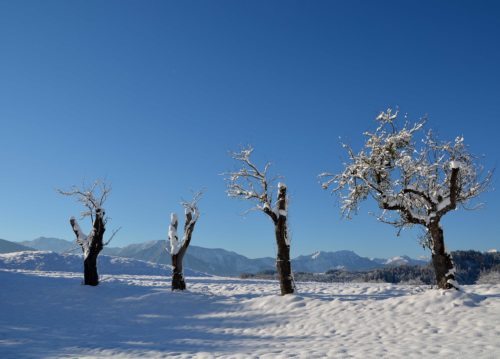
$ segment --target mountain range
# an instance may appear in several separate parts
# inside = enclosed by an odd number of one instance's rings
[[[225,276],[237,276],[243,273],[255,273],[275,269],[275,259],[270,257],[251,259],[237,253],[221,249],[200,247],[191,245],[184,258],[185,267],[196,271]],[[388,259],[372,259],[360,256],[352,251],[343,250],[334,252],[321,251],[308,255],[302,255],[292,259],[293,271],[300,272],[322,273],[332,269],[344,269],[350,271],[362,271],[394,265],[406,264],[411,265],[427,265],[427,261],[412,259],[406,256],[395,257]],[[169,249],[165,240],[159,240],[129,245],[123,247],[105,247],[102,254],[112,256],[129,258],[161,264],[170,264]],[[40,237],[34,240],[17,243],[3,241],[17,245],[21,245],[29,248],[13,250],[14,251],[34,249],[62,253],[72,252],[79,253],[79,249],[74,242],[53,238]],[[6,243],[0,242],[0,254],[3,247],[8,247]]]

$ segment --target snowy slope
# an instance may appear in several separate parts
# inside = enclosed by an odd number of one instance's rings
[[[280,297],[277,283],[269,281],[250,281],[222,278],[187,278],[188,292],[171,292],[168,278],[140,276],[106,276],[99,287],[82,286],[70,273],[51,273],[49,278],[42,271],[31,275],[0,271],[0,358],[104,358],[108,357],[131,358],[372,358],[496,358],[500,350],[500,286],[466,286],[463,292],[437,290],[426,287],[379,284],[344,284],[298,283],[299,294]]]
[[[73,272],[82,272],[83,268],[83,259],[81,255],[73,254],[60,254],[48,251],[26,251],[6,254],[0,254],[0,268],[9,269],[50,271]],[[100,274],[122,274],[145,275],[152,275],[171,276],[171,267],[168,265],[163,265],[127,258],[100,255],[98,258],[98,270]],[[207,274],[187,269],[184,272],[186,276],[207,276]]]

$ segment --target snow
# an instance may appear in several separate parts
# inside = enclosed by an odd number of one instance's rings
[[[152,357],[159,358],[375,358],[493,358],[500,350],[500,285],[484,285],[464,286],[463,291],[431,289],[427,286],[411,286],[384,284],[297,283],[298,295],[278,296],[279,284],[274,281],[233,279],[217,277],[187,277],[188,291],[182,293],[170,291],[170,277],[120,275],[104,276],[101,285],[94,287],[80,285],[81,274],[58,272],[39,272],[22,273],[0,270],[0,353],[2,358],[64,357],[97,358],[115,357],[122,358]]]
[[[451,201],[449,197],[447,198],[446,198],[437,205],[437,211],[440,211],[451,204]]]
[[[178,219],[176,214],[175,213],[171,213],[171,222],[169,226],[168,234],[168,238],[170,243],[171,251],[170,253],[175,255],[176,254],[180,251],[181,245],[179,242],[177,233],[177,229]]]

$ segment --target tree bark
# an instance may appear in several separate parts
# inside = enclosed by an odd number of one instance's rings
[[[181,250],[179,253],[171,256],[172,262],[172,290],[185,290],[186,286],[183,275],[183,267],[182,263],[184,252]]]
[[[443,231],[439,223],[432,223],[428,228],[430,232],[432,240],[432,261],[435,272],[436,280],[438,287],[442,289],[449,289],[453,288],[458,289],[455,279],[454,270],[454,265],[450,254],[446,252],[445,248]]]
[[[70,218],[70,223],[77,238],[77,242],[81,245],[84,255],[84,285],[98,286],[99,282],[99,278],[97,268],[97,257],[104,247],[103,240],[105,229],[104,217],[105,213],[101,208],[96,211],[96,217],[93,224],[93,228],[88,237],[85,237],[78,224],[75,218]]]
[[[280,186],[278,196],[277,207],[278,211],[277,216],[277,220],[275,223],[275,231],[277,246],[277,254],[276,267],[280,283],[281,295],[291,294],[294,293],[294,285],[292,275],[290,257],[290,246],[288,240],[287,217],[287,211],[286,188],[285,186]]]
[[[99,278],[97,270],[97,254],[89,254],[84,260],[84,284],[86,285],[97,286],[99,283]]]
[[[185,290],[186,286],[183,274],[183,258],[191,241],[192,235],[197,218],[195,217],[193,221],[193,215],[191,212],[187,212],[185,216],[184,236],[184,240],[182,246],[177,254],[171,254],[172,264],[172,290]],[[177,230],[177,223],[176,221],[174,225]]]

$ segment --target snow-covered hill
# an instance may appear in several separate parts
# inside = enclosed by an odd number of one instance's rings
[[[119,275],[106,276],[99,287],[82,286],[70,273],[45,273],[22,274],[0,271],[0,358],[7,358],[299,358],[497,358],[500,351],[500,285],[483,285],[465,286],[463,291],[442,291],[423,286],[411,286],[380,284],[350,284],[298,283],[298,295],[278,296],[279,286],[275,281],[254,281],[224,278],[192,278],[187,281],[188,292],[171,292],[169,278]]]
[[[81,255],[73,254],[63,254],[47,251],[25,251],[13,253],[0,254],[0,269],[11,269],[41,271],[82,272],[83,268],[83,259]],[[159,264],[128,258],[100,255],[98,258],[98,270],[100,274],[119,274],[142,275],[171,276],[171,266]],[[188,269],[184,269],[185,276],[210,276],[206,274]]]

